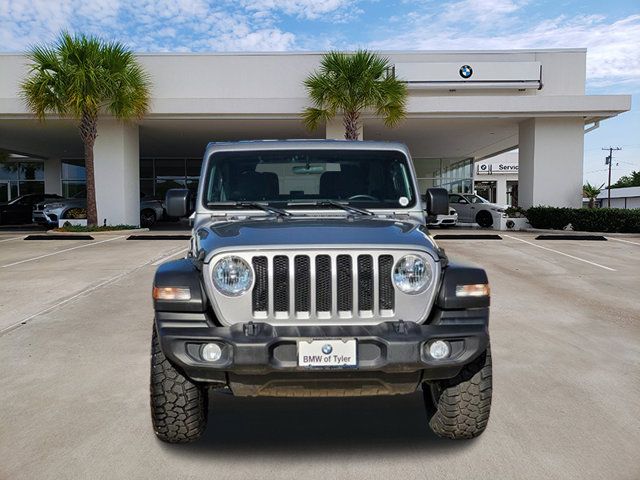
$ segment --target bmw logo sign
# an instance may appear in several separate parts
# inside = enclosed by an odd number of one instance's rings
[[[464,65],[460,67],[459,73],[462,78],[467,79],[471,77],[473,73],[473,69],[468,65]]]
[[[325,344],[322,348],[322,353],[326,355],[328,355],[332,353],[333,349],[331,345],[329,344]]]

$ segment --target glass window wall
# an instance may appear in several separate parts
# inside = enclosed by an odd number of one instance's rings
[[[86,191],[86,170],[84,164],[84,159],[65,159],[62,162],[61,180],[62,178],[62,195],[66,198],[73,197],[80,195]]]
[[[4,185],[3,190],[3,199],[9,200],[25,194],[38,193],[45,193],[44,176],[44,165],[43,161],[21,156],[9,155],[7,159],[0,162],[0,181]]]
[[[140,161],[140,188],[142,193],[146,196],[160,199],[164,199],[166,191],[172,188],[187,188],[196,193],[199,182],[202,159],[198,158],[142,158]]]
[[[453,193],[471,193],[473,188],[473,159],[469,158],[462,159],[438,158],[414,158],[421,193],[424,193],[427,188],[435,187],[444,188]]]

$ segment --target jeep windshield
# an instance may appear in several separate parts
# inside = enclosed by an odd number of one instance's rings
[[[204,178],[203,206],[210,209],[228,209],[230,204],[247,205],[252,201],[286,209],[341,208],[337,203],[362,209],[408,208],[414,206],[416,201],[408,160],[401,151],[386,150],[291,149],[287,150],[235,151],[212,153]]]

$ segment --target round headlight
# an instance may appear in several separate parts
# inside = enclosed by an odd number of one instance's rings
[[[406,255],[396,263],[393,273],[393,280],[398,289],[407,294],[416,294],[425,290],[430,284],[433,277],[433,273],[431,265],[427,260],[420,256],[414,255]]]
[[[251,268],[248,263],[239,257],[233,256],[221,258],[216,264],[213,269],[213,283],[218,290],[225,295],[230,296],[238,296],[248,291],[252,284],[253,278],[253,273]]]

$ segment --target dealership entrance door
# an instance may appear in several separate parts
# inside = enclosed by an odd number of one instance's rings
[[[496,181],[476,181],[474,185],[476,194],[492,203],[496,203],[497,191],[496,185]]]
[[[0,202],[7,202],[11,199],[10,196],[10,189],[9,182],[0,180]]]

